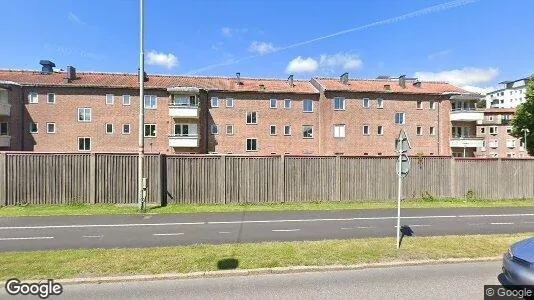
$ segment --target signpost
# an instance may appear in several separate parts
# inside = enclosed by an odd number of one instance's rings
[[[401,248],[400,247],[400,228],[401,230],[400,221],[400,206],[402,190],[402,179],[407,176],[410,168],[410,158],[406,154],[411,147],[406,133],[402,128],[395,143],[395,149],[399,156],[396,165],[396,172],[398,176],[398,186],[397,209],[397,225],[396,229],[397,235],[397,249]]]

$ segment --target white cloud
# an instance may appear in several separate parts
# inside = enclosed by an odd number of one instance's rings
[[[248,32],[248,28],[236,28],[222,27],[221,30],[222,35],[226,37],[232,37],[238,35],[243,34]]]
[[[301,73],[312,72],[318,69],[318,62],[314,59],[310,57],[304,59],[300,56],[297,57],[290,61],[286,68],[286,73]]]
[[[324,54],[320,56],[319,63],[320,67],[327,67],[331,68],[336,67],[340,67],[344,70],[357,69],[362,66],[362,61],[357,57],[359,56],[348,54],[338,53],[333,55],[326,55]]]
[[[147,64],[150,65],[156,65],[164,67],[170,69],[178,65],[178,63],[179,63],[177,58],[174,54],[170,53],[166,54],[157,52],[157,51],[152,50],[148,52],[147,59],[148,57]]]
[[[433,81],[445,81],[455,85],[461,86],[477,84],[488,82],[494,79],[498,74],[499,70],[495,68],[480,69],[482,68],[464,68],[462,69],[457,69],[439,72],[416,72],[414,77],[418,77],[420,80]]]
[[[452,50],[447,49],[449,50],[444,50],[429,54],[427,57],[428,60],[433,60],[437,58],[442,57],[449,55],[452,51]]]
[[[491,87],[480,87],[468,85],[463,85],[465,86],[460,86],[464,89],[468,91],[485,95],[486,94],[495,90],[496,90],[496,88],[489,86]]]
[[[71,12],[69,12],[67,17],[70,22],[80,24],[85,24],[78,16]]]
[[[276,51],[278,49],[271,43],[265,42],[261,42],[253,41],[249,47],[249,51],[257,53],[261,55]]]

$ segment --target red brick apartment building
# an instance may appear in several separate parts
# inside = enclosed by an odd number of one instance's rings
[[[494,158],[498,157],[517,158],[527,157],[528,155],[521,139],[516,138],[510,135],[512,129],[511,124],[511,120],[516,110],[515,108],[491,108],[485,110],[483,120],[479,121],[477,125],[476,134],[483,142],[482,147],[478,148],[475,154],[478,157],[487,157]]]
[[[244,78],[237,74],[231,77],[217,77],[158,75],[148,75],[145,81],[145,152],[150,153],[205,153],[262,155],[279,154],[302,155],[394,155],[394,140],[402,127],[406,130],[412,142],[412,154],[451,156],[451,95],[467,94],[464,90],[442,82],[421,82],[411,78],[349,79],[347,72],[339,78],[314,78],[310,80],[278,79]],[[47,61],[42,61],[43,71],[0,70],[0,151],[73,152],[137,152],[139,95],[137,74],[79,72],[69,66],[66,72],[54,72]]]

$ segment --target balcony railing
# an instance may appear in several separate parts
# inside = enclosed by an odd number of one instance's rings
[[[10,111],[11,105],[7,103],[0,102],[0,116],[10,116]]]
[[[169,114],[171,117],[178,118],[198,118],[199,116],[199,108],[197,105],[193,105],[181,103],[170,103],[169,106]]]
[[[484,138],[480,137],[472,136],[468,135],[470,136],[453,135],[451,140],[450,143],[450,147],[479,148],[484,146]]]
[[[451,121],[478,121],[476,122],[483,120],[484,116],[483,112],[474,108],[456,108],[458,109],[453,109],[450,116]]]
[[[174,134],[169,136],[169,146],[172,147],[198,147],[199,145],[199,138],[198,134]]]

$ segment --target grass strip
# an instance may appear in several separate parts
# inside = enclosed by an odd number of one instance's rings
[[[184,273],[233,268],[232,262],[236,262],[238,269],[246,269],[299,266],[349,265],[353,264],[452,258],[468,258],[489,257],[502,255],[513,242],[533,236],[534,233],[516,234],[422,237],[408,237],[404,239],[401,250],[397,251],[395,247],[395,238],[376,238],[295,242],[276,242],[211,245],[200,245],[169,247],[119,249],[98,249],[16,252],[0,252],[1,269],[0,276],[2,280],[14,277],[21,279],[28,279],[67,278],[174,273]]]

